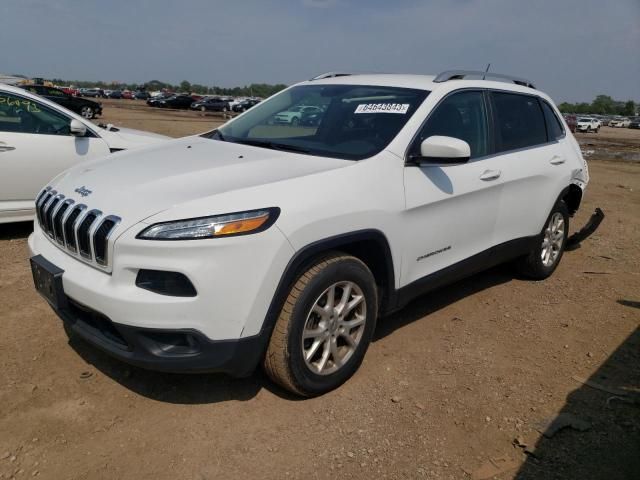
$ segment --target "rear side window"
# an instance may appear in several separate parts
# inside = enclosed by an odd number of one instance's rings
[[[549,104],[545,101],[541,101],[541,103],[545,118],[547,127],[548,139],[550,141],[557,140],[564,136],[564,129],[560,121]]]
[[[501,152],[534,146],[548,142],[544,116],[537,98],[526,95],[492,92],[491,96],[493,104],[497,151]]]

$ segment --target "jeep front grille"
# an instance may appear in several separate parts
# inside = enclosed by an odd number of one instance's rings
[[[100,210],[90,209],[85,204],[77,204],[71,199],[65,199],[64,195],[48,187],[36,197],[36,218],[43,232],[58,246],[77,258],[100,268],[104,269],[110,266],[109,251],[109,238],[120,221],[120,217],[112,215],[104,216]]]

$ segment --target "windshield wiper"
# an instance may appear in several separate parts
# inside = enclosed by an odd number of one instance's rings
[[[211,137],[209,138],[214,138],[215,136],[218,140],[222,141],[226,141],[225,138],[219,130],[216,130],[211,133]]]
[[[309,154],[310,150],[300,147],[292,145],[274,142],[269,141],[255,140],[250,140],[235,140],[236,143],[244,144],[254,146],[277,150],[288,151],[299,153]]]

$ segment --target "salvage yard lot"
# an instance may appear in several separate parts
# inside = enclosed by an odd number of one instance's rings
[[[607,215],[599,230],[577,250],[566,253],[556,273],[546,282],[521,281],[504,265],[424,296],[390,318],[380,319],[376,336],[358,373],[341,388],[320,398],[300,401],[271,384],[261,372],[245,380],[216,375],[181,376],[149,372],[121,364],[73,339],[69,342],[59,320],[32,288],[26,241],[30,224],[0,225],[0,457],[0,478],[94,479],[335,478],[491,478],[510,479],[585,478],[640,479],[640,171],[640,162],[602,161],[633,156],[640,150],[640,131],[604,128],[597,134],[577,134],[590,161],[591,182],[581,209],[571,226],[572,232],[584,224],[595,207],[601,207]],[[222,116],[152,109],[137,101],[107,99],[101,122],[179,136],[210,130],[223,122]],[[577,422],[547,438],[541,435],[542,423],[559,415]]]

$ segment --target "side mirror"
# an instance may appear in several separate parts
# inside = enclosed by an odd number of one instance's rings
[[[421,143],[419,156],[414,156],[413,160],[419,165],[428,164],[459,164],[466,163],[470,157],[470,147],[467,142],[457,138],[445,136],[430,136]]]
[[[86,125],[76,119],[72,119],[70,123],[70,134],[74,136],[81,137],[85,136],[87,129]]]

